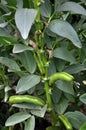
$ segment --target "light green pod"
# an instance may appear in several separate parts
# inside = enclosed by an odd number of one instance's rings
[[[74,77],[71,75],[65,72],[58,72],[50,76],[49,81],[49,85],[51,85],[57,80],[64,80],[69,82],[73,81]]]
[[[14,95],[16,96],[11,96],[9,99],[9,103],[13,103],[11,104],[16,103],[32,103],[37,105],[44,106],[45,104],[45,102],[41,99],[37,97],[29,95]]]
[[[63,115],[60,115],[58,116],[61,121],[64,125],[66,129],[67,130],[73,130],[71,123],[69,122],[67,118]]]

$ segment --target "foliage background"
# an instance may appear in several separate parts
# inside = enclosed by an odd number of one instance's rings
[[[86,93],[86,44],[85,46],[86,40],[86,0],[57,0],[53,1],[47,0],[43,1],[35,0],[1,0],[0,3],[0,130],[13,130],[17,129],[26,130],[34,130],[35,124],[35,120],[42,123],[44,118],[47,121],[48,125],[51,125],[51,117],[47,118],[47,106],[49,102],[43,107],[38,106],[31,104],[15,104],[11,105],[8,100],[11,95],[21,94],[19,95],[27,94],[39,97],[43,99],[46,103],[46,94],[44,86],[45,79],[44,78],[45,73],[44,72],[47,67],[48,69],[48,78],[55,73],[64,71],[74,76],[74,84],[60,80],[56,81],[50,88],[50,94],[52,99],[54,110],[57,115],[64,114],[71,123],[74,130],[84,130],[86,127]],[[60,120],[58,123],[58,129],[66,129]],[[15,113],[19,113],[10,119],[8,118]],[[48,130],[57,128],[50,128],[43,128]],[[39,63],[43,65],[40,70]],[[22,115],[26,118],[22,118],[21,116]],[[37,12],[39,15],[35,16]],[[84,128],[82,127],[85,122]],[[12,125],[14,121],[15,125]],[[46,59],[43,56],[45,55]]]

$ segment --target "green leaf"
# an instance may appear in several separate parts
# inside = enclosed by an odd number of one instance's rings
[[[50,17],[51,13],[51,5],[49,0],[45,1],[40,7],[41,13],[42,16],[46,17]]]
[[[52,95],[52,99],[55,105],[56,104],[59,102],[59,101],[62,95],[62,91],[55,87],[56,88],[53,88],[52,93],[51,97]]]
[[[22,122],[31,117],[31,114],[30,116],[28,112],[19,112],[17,113],[16,113],[10,116],[7,120],[5,124],[5,126],[12,126],[21,122]]]
[[[86,123],[84,123],[80,128],[79,130],[86,130]]]
[[[48,28],[54,33],[56,33],[58,35],[68,39],[73,43],[76,47],[81,48],[81,46],[82,46],[77,34],[73,27],[66,21],[58,20],[52,20],[51,23],[50,23]]]
[[[17,44],[15,45],[14,45],[13,49],[13,53],[19,53],[23,52],[27,50],[29,50],[33,51],[33,48],[31,47],[26,46],[22,44]]]
[[[2,22],[4,23],[0,23],[0,28],[3,28],[7,26],[8,24],[8,22]]]
[[[85,104],[86,104],[86,93],[83,93],[85,94],[81,95],[79,99],[81,99],[79,100]]]
[[[20,69],[17,63],[13,60],[6,57],[0,57],[0,63],[6,66],[10,69],[14,71],[20,71]]]
[[[34,75],[27,75],[29,76],[25,76],[21,77],[19,81],[18,82],[16,89],[16,93],[20,93],[21,92],[26,91],[38,84],[40,81],[40,76]]]
[[[59,102],[57,102],[59,103],[55,105],[55,107],[56,111],[60,114],[63,114],[67,108],[68,106],[68,100],[63,96],[62,96]]]
[[[13,37],[10,35],[9,34],[7,31],[9,30],[5,31],[3,30],[5,29],[0,28],[0,43],[10,45],[17,43],[17,40]]]
[[[72,64],[74,65],[69,65],[68,67],[64,69],[64,71],[70,73],[71,74],[75,74],[85,70],[86,66],[85,64]]]
[[[17,104],[13,104],[12,106],[14,107],[27,109],[32,110],[41,110],[41,106],[29,103],[19,103]]]
[[[32,116],[25,122],[25,126],[24,130],[34,130],[35,126],[35,118],[36,117]]]
[[[86,15],[86,11],[79,3],[71,2],[66,2],[62,4],[59,9],[56,10],[63,11],[70,11],[75,14],[79,14]]]
[[[57,126],[50,126],[45,129],[47,130],[59,130],[61,129]]]
[[[49,65],[48,76],[49,74],[49,76],[55,73],[56,73],[56,68],[54,63],[52,59]]]
[[[65,115],[68,119],[74,128],[79,129],[86,121],[86,116],[82,113],[78,111],[74,111],[76,112],[69,112],[65,113]]]
[[[17,7],[19,8],[23,8],[23,0],[17,0]]]
[[[39,110],[31,110],[31,112],[32,114],[37,116],[40,117],[44,117],[45,113],[47,109],[47,105],[44,106],[44,107]]]
[[[1,130],[8,130],[10,129],[6,127],[2,127]]]
[[[6,0],[8,4],[8,5],[12,6],[16,6],[17,2],[17,0],[13,1],[15,0]]]
[[[36,69],[36,64],[33,53],[30,51],[26,51],[19,54],[19,59],[25,69],[31,73],[34,73]]]
[[[64,92],[74,95],[73,84],[65,81],[59,80],[57,81],[56,82],[56,87],[63,91]]]
[[[53,56],[57,58],[62,59],[69,62],[74,63],[75,61],[75,59],[71,52],[66,49],[66,48],[61,47],[56,49],[55,49],[53,53]]]
[[[15,20],[17,27],[18,28],[20,32],[22,37],[24,38],[22,39],[27,39],[28,37],[28,35],[30,31],[32,25],[35,19],[37,12],[37,11],[33,9],[29,9],[26,8],[22,9],[18,9],[15,14]]]

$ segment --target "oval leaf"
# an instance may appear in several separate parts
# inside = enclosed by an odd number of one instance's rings
[[[40,117],[44,117],[45,113],[47,109],[47,105],[46,105],[42,108],[40,109],[42,110],[31,110],[31,112],[32,114],[37,116]]]
[[[75,59],[70,51],[69,51],[65,48],[61,47],[56,49],[55,49],[53,53],[53,56],[57,58],[62,59],[66,61],[68,61],[72,63],[76,62],[75,61]]]
[[[86,15],[86,11],[82,6],[77,3],[73,2],[66,2],[60,6],[59,11],[71,11],[73,13],[79,14]],[[58,9],[57,8],[57,10],[58,10]]]
[[[23,52],[27,50],[29,50],[33,51],[33,48],[31,47],[26,46],[22,44],[17,44],[15,45],[14,45],[13,49],[13,53],[19,53]]]
[[[25,122],[25,129],[23,130],[34,130],[35,126],[35,118],[36,117],[32,116],[26,121],[28,122]]]
[[[86,104],[86,93],[83,93],[85,94],[81,95],[79,99],[81,99],[79,100],[85,104]]]
[[[27,39],[29,32],[33,23],[37,13],[37,11],[33,9],[18,9],[15,14],[15,20],[17,27],[18,28],[20,32],[22,37],[24,38],[22,39]]]
[[[14,114],[8,118],[5,124],[5,126],[12,126],[21,122],[22,122],[31,117],[31,115],[30,115],[26,112],[19,112]]]
[[[52,20],[54,21],[50,21],[52,22],[50,23],[48,28],[54,33],[55,33],[60,36],[64,37],[70,40],[76,47],[81,48],[81,43],[76,32],[72,26],[66,21],[58,20]]]
[[[40,8],[41,14],[42,16],[46,17],[50,17],[51,13],[51,5],[49,0],[45,1],[44,2],[41,6]]]
[[[64,81],[59,80],[57,81],[56,82],[56,87],[63,91],[64,92],[74,95],[73,83],[72,85],[71,83]]]
[[[34,73],[36,69],[36,64],[33,53],[30,51],[25,51],[19,54],[19,59],[25,69],[31,73]]]
[[[20,69],[18,65],[14,60],[4,57],[0,57],[0,63],[8,67],[9,67],[9,69],[17,71],[20,71]]]
[[[74,111],[76,112],[67,112],[65,115],[68,119],[74,128],[79,129],[86,121],[86,116],[82,113],[78,111]]]
[[[64,71],[71,74],[75,74],[80,72],[86,70],[86,65],[84,64],[72,64],[74,65],[69,65],[68,67],[64,69]]]
[[[40,81],[40,77],[36,75],[27,75],[29,76],[25,76],[21,77],[17,85],[16,89],[16,93],[20,93],[21,92],[26,91],[38,84]]]

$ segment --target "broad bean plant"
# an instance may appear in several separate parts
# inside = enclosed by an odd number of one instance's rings
[[[0,123],[0,130],[15,130],[17,129],[22,130],[39,130],[36,128],[37,122],[40,126],[43,119],[47,121],[48,125],[44,128],[47,130],[86,130],[86,109],[86,72],[86,27],[86,0],[1,0],[0,3],[0,101],[9,107],[6,108],[6,116],[0,112],[0,115],[5,116],[5,121],[1,118],[4,123]]]

